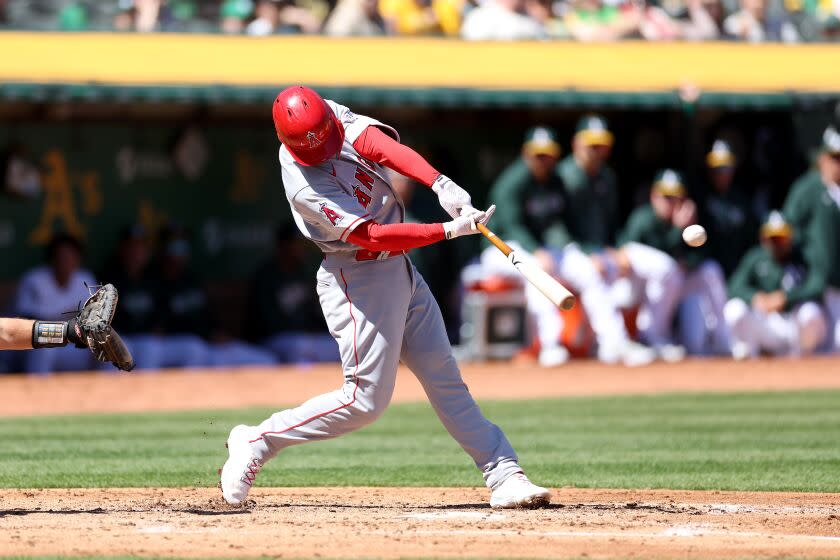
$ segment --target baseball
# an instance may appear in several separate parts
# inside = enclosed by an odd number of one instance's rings
[[[698,247],[703,245],[707,239],[707,233],[703,226],[696,224],[687,227],[683,230],[682,237],[686,244],[692,247]]]

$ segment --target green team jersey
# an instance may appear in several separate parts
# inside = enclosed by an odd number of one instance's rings
[[[701,209],[702,222],[708,231],[709,239],[708,255],[716,260],[721,266],[726,276],[730,275],[738,265],[742,256],[753,246],[758,235],[758,221],[753,214],[750,208],[749,199],[733,186],[727,193],[720,193],[709,190],[710,194],[706,198]]]
[[[496,233],[504,239],[516,241],[527,251],[532,252],[541,247],[561,249],[571,240],[564,221],[568,215],[568,202],[563,182],[558,176],[552,175],[546,183],[540,183],[535,180],[525,162],[520,158],[505,169],[491,188],[489,198],[497,207],[491,226]]]
[[[780,289],[786,293],[786,310],[805,301],[819,299],[825,286],[824,267],[795,249],[784,263],[777,261],[770,252],[762,246],[755,246],[743,258],[727,284],[730,297],[742,299],[748,303],[757,292],[772,292]]]
[[[803,175],[794,182],[790,189],[783,206],[783,214],[794,230],[794,237],[797,242],[810,225],[817,202],[825,189],[819,170],[813,169]]]
[[[836,288],[840,288],[840,186],[829,187],[835,192],[833,197],[829,188],[823,187],[822,193],[817,199],[814,210],[812,224],[805,233],[803,243],[806,253],[813,254],[812,258],[825,268],[827,277],[827,283]]]
[[[705,247],[693,248],[686,245],[682,238],[682,230],[674,226],[669,222],[662,219],[656,214],[651,204],[647,204],[637,208],[631,213],[625,226],[618,238],[619,246],[632,242],[642,243],[666,253],[688,268],[695,268],[707,257]]]
[[[557,171],[565,186],[568,197],[569,210],[566,219],[566,225],[573,241],[577,242],[584,251],[589,252],[597,251],[604,247],[613,245],[615,232],[619,229],[619,196],[617,182],[614,172],[604,165],[595,177],[589,177],[578,165],[572,154],[558,163]]]

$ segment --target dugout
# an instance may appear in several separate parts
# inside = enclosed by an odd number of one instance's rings
[[[54,231],[71,231],[88,244],[88,265],[96,271],[108,258],[119,230],[128,223],[141,222],[152,229],[174,221],[192,232],[195,270],[227,302],[270,249],[275,228],[289,219],[275,162],[277,145],[268,108],[278,88],[296,82],[308,83],[325,95],[396,126],[405,140],[482,200],[497,172],[517,155],[524,130],[538,122],[557,128],[567,154],[576,119],[589,111],[606,115],[617,138],[611,162],[619,177],[624,214],[645,196],[647,183],[659,167],[683,168],[696,187],[704,152],[718,134],[730,138],[741,161],[739,181],[766,207],[779,206],[791,181],[809,166],[809,152],[825,125],[838,117],[840,47],[828,45],[653,44],[589,45],[562,43],[468,43],[439,39],[386,39],[344,40],[316,37],[277,37],[261,39],[204,35],[136,35],[5,32],[0,35],[0,51],[18,55],[0,58],[0,147],[4,192],[0,196],[0,250],[2,254],[0,305],[7,303],[18,275],[41,260],[41,249]],[[474,253],[476,240],[426,250],[428,260],[447,265],[429,267],[430,283],[442,303],[451,292],[459,265]],[[441,217],[432,194],[420,191],[411,211],[418,220],[431,221]],[[10,164],[23,162],[37,178],[22,186],[13,184]]]

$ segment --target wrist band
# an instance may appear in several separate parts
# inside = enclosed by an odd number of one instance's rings
[[[57,322],[51,321],[35,321],[33,325],[32,338],[32,348],[46,348],[63,346],[67,344],[66,331],[66,322],[61,321]]]

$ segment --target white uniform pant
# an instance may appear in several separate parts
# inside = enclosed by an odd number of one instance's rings
[[[328,327],[339,346],[345,381],[340,389],[313,398],[298,407],[275,413],[259,426],[260,436],[251,443],[255,453],[263,463],[287,446],[336,437],[366,426],[378,418],[389,404],[394,388],[400,359],[416,375],[440,420],[483,473],[487,486],[495,488],[511,475],[522,470],[513,449],[501,430],[485,418],[463,382],[450,345],[439,308],[426,283],[407,257],[399,256],[379,261],[356,262],[350,257],[328,255],[317,274],[317,290]]]
[[[789,312],[764,313],[753,308],[743,300],[735,298],[728,301],[724,309],[725,319],[731,332],[733,351],[741,352],[744,357],[756,357],[761,351],[776,355],[790,355],[794,356],[808,354],[814,351],[824,339],[827,331],[825,317],[818,303],[806,302],[797,306]]]
[[[574,244],[569,244],[564,249],[551,251],[555,264],[555,274],[565,285],[578,294],[599,345],[617,349],[627,342],[628,337],[622,316],[615,304],[605,281],[594,266],[589,257]],[[563,327],[563,319],[553,304],[536,288],[525,281],[525,292],[528,311],[536,326],[538,338],[542,348],[558,346]],[[481,254],[481,265],[484,272],[519,277],[519,274],[507,258],[496,247],[489,247]],[[509,245],[526,260],[534,258],[514,242]]]
[[[829,328],[830,350],[836,351],[840,352],[840,288],[830,287],[826,289],[824,297],[825,306],[828,312],[829,320]]]
[[[630,263],[631,279],[641,305],[637,323],[642,337],[650,345],[659,346],[675,342],[673,331],[674,316],[679,305],[684,303],[679,323],[680,340],[692,354],[705,354],[711,352],[726,352],[729,348],[729,336],[723,312],[727,297],[725,279],[720,265],[716,261],[706,260],[695,270],[684,270],[673,257],[662,251],[639,243],[631,242],[622,247]]]

